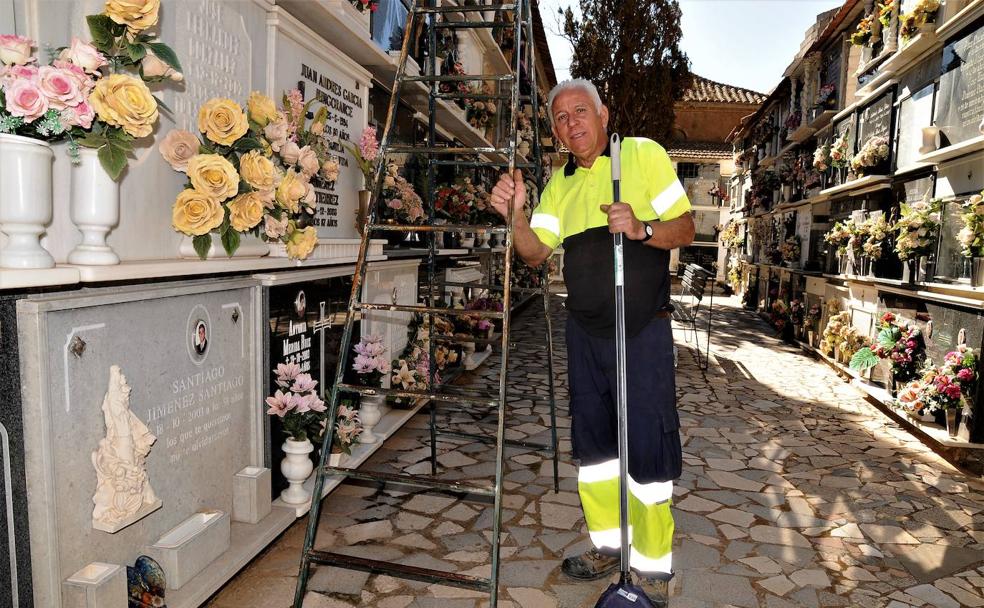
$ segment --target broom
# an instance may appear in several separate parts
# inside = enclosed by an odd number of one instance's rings
[[[617,232],[614,236],[614,247],[616,322],[616,367],[617,389],[616,409],[618,426],[617,434],[619,458],[620,565],[620,575],[617,583],[611,583],[599,599],[594,608],[656,608],[653,603],[640,588],[632,584],[630,568],[630,550],[628,502],[628,447],[625,316],[624,303],[623,246],[623,234]],[[613,191],[613,202],[620,202],[620,136],[616,133],[611,136],[610,144]]]

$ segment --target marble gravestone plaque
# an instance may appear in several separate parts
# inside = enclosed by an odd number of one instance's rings
[[[979,128],[984,112],[984,22],[978,19],[977,28],[950,42],[944,47],[939,85],[938,102],[935,119],[935,124],[941,128],[942,145],[952,145],[982,135]]]
[[[892,94],[888,93],[865,108],[861,113],[859,121],[859,147],[873,137],[889,137],[892,119]]]
[[[260,3],[244,0],[201,0],[193,1],[181,0],[173,4],[175,27],[173,48],[181,60],[185,78],[185,90],[169,95],[168,102],[174,111],[176,127],[198,133],[197,118],[199,108],[211,98],[226,97],[244,105],[259,78],[254,78],[254,58],[263,56],[263,30],[266,13]],[[261,47],[255,50],[253,40],[258,40]]]
[[[260,326],[257,283],[245,278],[57,294],[18,302],[25,454],[35,606],[61,606],[60,582],[92,561],[129,564],[164,533],[202,509],[214,509],[232,513],[233,476],[244,467],[263,465],[263,425],[257,361]],[[156,438],[145,461],[148,478],[164,506],[114,533],[93,529],[93,506],[97,475],[90,458],[107,432],[102,406],[112,365],[119,365],[131,389],[128,408]]]
[[[315,183],[316,209],[312,224],[317,228],[320,239],[353,239],[359,236],[355,228],[355,216],[358,206],[358,191],[363,188],[363,176],[351,153],[341,144],[357,142],[368,120],[368,103],[371,74],[279,7],[274,7],[268,20],[269,36],[267,94],[279,100],[286,91],[301,89],[305,100],[315,99],[309,110],[314,113],[324,106],[328,111],[328,119],[324,136],[337,156],[340,167],[338,180],[333,183]]]

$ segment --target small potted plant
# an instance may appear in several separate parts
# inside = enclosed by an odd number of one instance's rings
[[[315,449],[310,439],[320,437],[326,408],[316,391],[318,383],[307,373],[301,373],[297,363],[278,364],[275,370],[277,390],[265,400],[268,415],[279,417],[287,438],[282,446],[286,455],[281,464],[281,471],[290,485],[280,496],[287,504],[303,504],[311,498],[310,494],[302,485],[313,470],[313,464],[308,455]]]
[[[962,255],[969,260],[971,266],[970,271],[972,286],[979,287],[984,286],[984,190],[982,192],[971,197],[964,203],[961,213],[961,218],[963,225],[957,236],[961,249]]]
[[[384,357],[386,349],[380,336],[371,335],[361,339],[353,348],[355,355],[353,369],[359,377],[360,384],[367,387],[381,387],[383,377],[387,375],[391,369],[389,360]],[[363,395],[360,400],[360,416],[363,426],[361,442],[366,443],[375,443],[379,439],[371,432],[383,415],[381,408],[385,402],[385,395],[375,395]]]
[[[329,461],[330,466],[340,466],[342,455],[351,455],[353,444],[362,441],[363,427],[361,423],[358,410],[355,409],[350,401],[344,401],[339,403],[334,430]]]
[[[929,259],[934,253],[941,220],[941,206],[938,200],[924,200],[911,203],[902,203],[899,218],[892,229],[897,233],[895,249],[903,263],[903,282],[913,284],[918,281],[926,281],[933,273]]]
[[[925,344],[920,331],[916,325],[903,322],[890,312],[886,312],[879,321],[879,330],[874,343],[861,349],[853,355],[850,365],[852,369],[864,371],[875,367],[880,359],[887,359],[892,363],[887,385],[891,394],[895,396],[898,385],[909,382],[915,378],[925,357]]]

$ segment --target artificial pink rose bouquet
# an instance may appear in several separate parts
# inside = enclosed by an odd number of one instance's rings
[[[158,22],[159,0],[107,0],[103,13],[86,17],[92,42],[75,37],[68,46],[52,50],[51,62],[43,65],[35,54],[36,41],[17,35],[0,35],[0,133],[18,135],[50,142],[68,139],[69,155],[77,162],[79,145],[96,149],[102,166],[114,180],[119,179],[132,152],[134,139],[150,136],[157,122],[162,105],[151,93],[147,85],[167,80],[182,81],[180,62],[172,49],[146,32]]]

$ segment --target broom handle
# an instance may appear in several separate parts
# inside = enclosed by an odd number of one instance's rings
[[[624,297],[623,250],[623,233],[616,233],[614,237],[615,291],[616,321],[617,416],[620,484],[619,482],[620,547],[621,580],[627,583],[630,579],[630,546],[628,502],[628,447],[626,346]],[[613,191],[613,202],[620,202],[620,136],[616,133],[611,136],[610,144]]]

